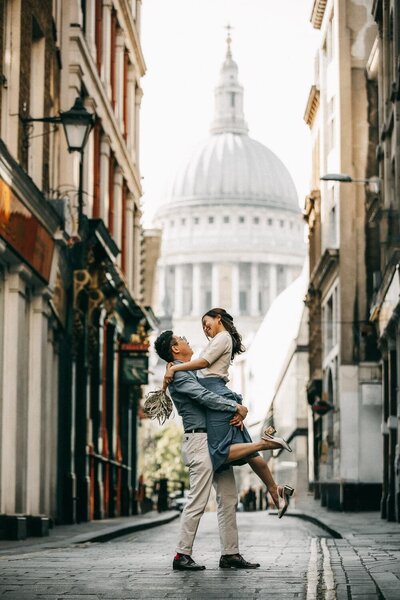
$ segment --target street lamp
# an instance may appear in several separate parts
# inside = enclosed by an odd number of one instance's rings
[[[89,113],[84,106],[82,99],[78,97],[75,101],[74,105],[67,111],[60,113],[59,119],[63,126],[68,146],[69,153],[76,151],[82,153],[86,144],[90,132],[93,126],[94,122],[93,114]]]
[[[334,173],[330,174],[327,174],[320,177],[320,180],[325,181],[334,181],[344,183],[363,183],[367,185],[372,193],[379,193],[380,189],[380,181],[378,177],[364,178],[353,178],[347,174],[341,174]]]
[[[94,115],[88,112],[83,103],[82,98],[77,97],[73,106],[67,111],[62,111],[58,117],[45,117],[41,118],[21,117],[23,124],[34,122],[59,123],[63,125],[69,152],[78,152],[81,154],[79,166],[78,210],[78,228],[80,229],[82,224],[83,208],[83,152],[91,130],[94,124]]]

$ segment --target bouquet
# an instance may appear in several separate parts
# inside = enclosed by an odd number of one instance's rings
[[[146,415],[151,419],[157,419],[160,425],[163,425],[170,416],[173,411],[173,405],[170,398],[163,389],[155,390],[148,393],[145,398],[143,409]]]

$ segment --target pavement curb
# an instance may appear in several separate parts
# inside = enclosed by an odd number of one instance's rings
[[[111,528],[108,531],[95,533],[87,535],[83,534],[77,539],[73,540],[69,543],[77,544],[90,543],[103,543],[128,534],[156,527],[167,524],[179,517],[182,513],[178,512],[176,514],[170,515],[164,518],[141,523],[135,523],[128,525],[122,525]]]
[[[333,538],[338,539],[343,539],[342,534],[336,530],[335,530],[319,519],[318,518],[303,512],[288,512],[285,514],[285,518],[289,517],[302,519],[302,520],[310,522],[329,533]],[[270,514],[274,514],[276,513],[271,511]]]

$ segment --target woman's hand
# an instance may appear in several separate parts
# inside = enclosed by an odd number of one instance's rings
[[[164,377],[164,385],[167,386],[172,382],[175,372],[174,365],[171,361],[171,363],[168,363],[166,367],[166,371]]]

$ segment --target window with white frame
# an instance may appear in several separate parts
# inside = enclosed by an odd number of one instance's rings
[[[334,349],[338,342],[338,329],[339,325],[338,320],[338,288],[336,285],[323,305],[322,316],[322,322],[324,357],[325,357]]]

